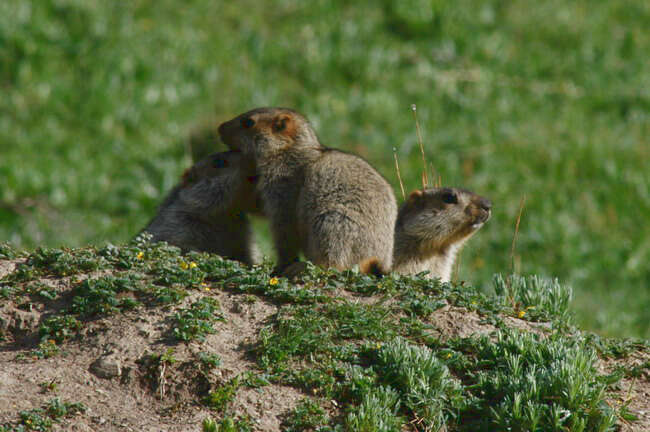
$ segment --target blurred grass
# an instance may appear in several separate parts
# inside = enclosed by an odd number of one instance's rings
[[[597,2],[585,0],[536,2],[407,0],[399,2],[286,0],[269,2],[188,0],[182,4],[170,0],[125,2],[89,0],[3,0],[0,7],[0,238],[23,248],[126,241],[144,225],[191,158],[184,141],[199,124],[224,120],[258,105],[291,106],[309,115],[325,144],[354,151],[369,159],[398,189],[391,149],[397,148],[406,189],[418,188],[421,166],[410,104],[417,104],[428,159],[445,184],[465,186],[494,200],[494,217],[462,253],[460,278],[486,285],[492,274],[510,269],[510,248],[521,195],[527,198],[516,247],[515,270],[557,277],[575,287],[574,307],[583,326],[609,335],[650,337],[650,34],[650,3],[642,0]]]

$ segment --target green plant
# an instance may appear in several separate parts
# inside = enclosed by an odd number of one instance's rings
[[[50,400],[46,406],[46,412],[51,418],[56,419],[67,416],[71,416],[78,413],[82,413],[86,411],[86,407],[81,403],[75,403],[62,401],[58,397]]]
[[[397,432],[401,431],[404,424],[404,419],[397,414],[400,405],[398,393],[390,388],[380,386],[372,391],[364,394],[361,404],[350,412],[346,418],[346,424],[347,430],[357,432]]]
[[[397,338],[382,346],[376,353],[376,358],[378,378],[380,382],[397,390],[401,397],[403,405],[412,412],[421,420],[426,428],[433,430],[439,429],[446,425],[450,415],[463,406],[463,399],[461,395],[461,386],[450,373],[446,365],[439,360],[429,348],[414,345],[401,338]]]
[[[224,319],[218,314],[219,304],[216,299],[209,297],[204,297],[191,304],[189,308],[182,309],[174,315],[174,325],[172,330],[173,336],[180,340],[187,341],[197,339],[203,341],[206,335],[215,333],[215,329],[211,326],[213,322]]]
[[[43,393],[50,392],[54,392],[57,390],[59,382],[58,382],[57,378],[53,378],[52,380],[39,383],[39,387],[41,387]]]
[[[221,359],[219,355],[205,352],[199,352],[199,359],[203,368],[207,370],[213,369],[221,365]]]
[[[70,312],[88,317],[112,314],[120,311],[132,309],[140,304],[132,296],[142,291],[142,284],[138,277],[132,274],[122,276],[103,276],[95,279],[89,278],[80,283],[73,291],[74,296],[71,303]]]
[[[58,344],[62,343],[69,338],[83,326],[74,316],[68,315],[55,315],[44,320],[38,330],[42,340],[52,340]]]
[[[202,432],[250,432],[252,428],[249,422],[245,419],[240,418],[236,419],[229,416],[226,416],[218,423],[209,417],[203,420],[202,425]]]
[[[474,430],[478,428],[498,429],[535,430],[542,427],[552,430],[583,431],[607,431],[615,424],[616,416],[604,403],[605,385],[598,378],[595,352],[582,341],[556,335],[544,340],[534,334],[528,334],[512,330],[497,333],[495,342],[486,337],[464,340],[451,344],[456,348],[473,353],[471,362],[462,366],[464,376],[469,378],[468,389],[477,400],[467,408],[466,414],[476,418],[476,422],[463,425],[466,430]]]
[[[234,377],[233,379],[209,392],[203,399],[203,403],[210,408],[218,412],[223,412],[234,399],[235,395],[241,384],[239,377]]]
[[[315,430],[320,426],[327,424],[329,420],[324,411],[316,402],[309,399],[305,399],[298,404],[284,420],[282,424],[284,430],[288,432],[295,432],[307,430]]]
[[[515,274],[510,275],[505,278],[500,274],[493,277],[494,292],[504,305],[512,307],[514,313],[521,317],[534,320],[555,320],[567,322],[570,315],[569,307],[572,296],[572,289],[560,284],[557,279],[552,280],[534,276],[523,277]]]
[[[182,288],[170,286],[153,286],[151,290],[155,303],[161,304],[178,303],[184,299],[188,294],[186,290]]]
[[[82,403],[74,403],[62,401],[58,398],[53,398],[46,404],[45,409],[39,408],[19,412],[21,425],[28,430],[43,432],[49,431],[52,427],[54,422],[58,421],[61,417],[69,417],[79,413],[85,412],[86,408]]]
[[[27,264],[37,270],[45,274],[50,274],[56,276],[67,276],[76,274],[82,272],[88,272],[96,270],[105,265],[105,262],[92,251],[83,249],[72,250],[64,249],[51,249],[43,247],[39,247],[27,258]]]
[[[31,356],[40,359],[45,359],[50,358],[56,355],[61,351],[54,340],[42,340],[39,344],[36,350],[31,351]]]

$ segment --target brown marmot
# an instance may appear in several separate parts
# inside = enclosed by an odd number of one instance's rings
[[[258,176],[257,190],[263,205],[265,215],[269,218],[278,260],[275,273],[282,273],[297,260],[300,249],[316,265],[341,269],[349,268],[371,257],[377,257],[379,264],[390,268],[392,262],[394,226],[397,214],[397,205],[391,186],[373,167],[360,157],[323,146],[319,141],[313,128],[305,117],[293,110],[284,108],[258,108],[240,115],[220,125],[219,132],[224,143],[232,150],[239,150],[255,159]]]
[[[429,270],[429,278],[440,278],[443,283],[449,281],[456,256],[463,245],[491,216],[492,201],[464,189],[444,187],[412,191],[406,202],[400,207],[395,228],[395,240],[392,271],[402,274],[415,274]],[[389,270],[378,264],[378,260],[371,259],[363,262],[360,269],[365,273],[384,274]]]
[[[180,248],[185,252],[190,250],[213,253],[249,264],[254,263],[258,258],[259,253],[254,243],[247,212],[259,212],[255,190],[255,167],[253,161],[240,153],[232,152],[224,152],[210,155],[186,170],[180,183],[172,189],[160,207],[157,214],[143,231],[153,235],[152,241],[165,241]]]

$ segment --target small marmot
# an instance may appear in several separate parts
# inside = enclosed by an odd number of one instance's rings
[[[301,249],[307,259],[320,266],[341,269],[347,269],[371,257],[377,257],[379,264],[390,268],[392,262],[394,225],[397,215],[397,206],[392,187],[373,167],[360,157],[322,146],[307,118],[292,110],[284,108],[258,108],[240,115],[220,125],[219,132],[223,142],[232,150],[240,150],[245,154],[254,158],[259,177],[257,190],[263,205],[265,215],[269,218],[275,247],[279,255],[275,274],[291,272],[288,267],[295,263]]]
[[[238,260],[250,265],[257,261],[259,254],[253,240],[253,236],[247,214],[249,212],[259,212],[255,191],[255,166],[251,159],[236,152],[224,152],[210,155],[186,170],[180,183],[172,189],[160,207],[157,214],[143,231],[153,235],[152,241],[165,241],[180,248],[184,251],[195,251],[215,253],[226,258]]]
[[[491,216],[492,201],[464,189],[444,187],[412,191],[406,202],[400,207],[395,228],[395,241],[392,271],[402,274],[415,274],[429,270],[429,278],[440,278],[443,283],[449,281],[456,256],[463,245]],[[377,265],[377,260],[370,259],[361,264],[361,270],[366,273],[383,274],[387,273],[387,268]]]

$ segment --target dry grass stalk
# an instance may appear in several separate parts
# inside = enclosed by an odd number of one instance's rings
[[[405,191],[401,176],[397,155],[396,148],[393,148],[395,164],[398,178],[403,199],[405,200]]]
[[[411,106],[415,121],[416,125],[416,130],[419,144],[421,152],[421,156],[423,161],[423,167],[422,180],[423,188],[427,188],[428,184],[427,165],[423,147],[423,143],[421,133],[419,122],[417,116],[417,108],[415,104],[412,104]]]

